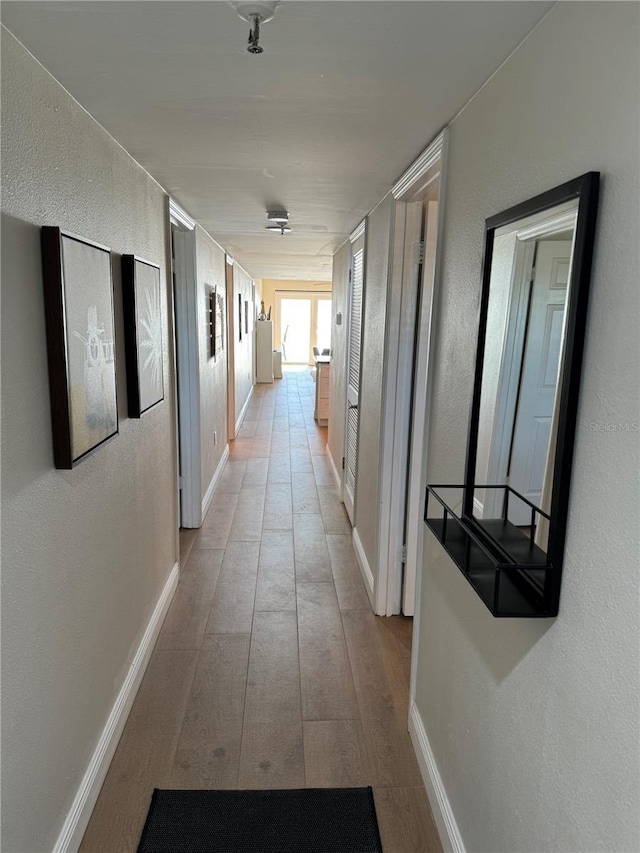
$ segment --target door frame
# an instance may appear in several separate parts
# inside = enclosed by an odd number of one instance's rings
[[[402,591],[402,613],[414,616],[415,609],[417,580],[422,560],[424,533],[424,499],[427,475],[426,458],[425,429],[428,424],[428,392],[430,388],[430,377],[429,370],[432,332],[434,328],[434,310],[433,297],[435,289],[438,236],[441,232],[440,212],[442,183],[440,183],[437,202],[430,200],[425,202],[424,254],[419,311],[419,336],[416,342],[416,360],[414,368],[414,399],[424,401],[424,405],[412,407],[411,442],[409,449],[409,471],[406,495],[406,546],[404,576]]]
[[[172,244],[174,307],[174,331],[176,356],[178,439],[178,479],[180,515],[180,527],[197,528],[202,525],[202,503],[200,449],[200,388],[197,316],[197,288],[195,222],[170,198],[169,203],[170,227]]]
[[[391,297],[388,308],[386,359],[382,396],[381,482],[380,486],[381,520],[378,550],[378,575],[374,608],[377,615],[397,615],[403,610],[402,594],[404,565],[403,543],[398,541],[398,533],[404,529],[408,481],[409,435],[412,419],[424,423],[422,434],[413,437],[412,450],[422,461],[421,478],[426,469],[425,456],[428,443],[429,405],[433,367],[434,330],[437,317],[437,301],[443,228],[445,176],[448,132],[445,128],[433,141],[395,184],[391,191],[395,200],[396,225],[391,273]],[[422,308],[422,317],[431,316],[425,328],[421,322],[415,352],[425,365],[424,393],[415,394],[413,416],[411,410],[412,383],[401,382],[402,391],[398,394],[399,370],[414,362],[414,337],[403,335],[402,298],[394,294],[395,288],[416,287],[405,273],[407,257],[404,235],[404,224],[407,202],[417,199],[435,179],[440,180],[433,285]],[[419,594],[422,529],[419,523],[415,534],[420,539],[417,554],[415,602]],[[407,605],[406,615],[413,615],[413,609]]]
[[[387,567],[386,585],[379,574],[377,611],[382,615],[399,614],[403,577],[402,567],[404,540],[404,496],[406,492],[414,357],[416,341],[416,315],[422,270],[420,247],[422,239],[424,212],[422,201],[396,201],[393,258],[388,306],[388,330],[383,387],[388,388],[390,405],[383,405],[383,449],[387,440],[390,452],[383,451],[381,462],[381,479],[382,509],[380,520],[379,555],[378,565]],[[389,506],[389,512],[384,512],[384,506]]]

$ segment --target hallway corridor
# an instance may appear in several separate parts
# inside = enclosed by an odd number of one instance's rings
[[[326,429],[316,427],[313,415],[315,385],[308,368],[289,368],[276,384],[257,386],[201,530],[181,532],[182,567],[180,583],[81,846],[83,853],[135,851],[154,787],[242,789],[373,786],[384,853],[409,853],[441,850],[406,728],[412,623],[403,617],[379,618],[373,616],[352,549],[350,524],[338,497],[325,453]]]

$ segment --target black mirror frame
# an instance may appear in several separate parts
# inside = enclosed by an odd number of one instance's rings
[[[463,510],[464,521],[481,539],[486,539],[486,533],[473,517],[473,501],[481,391],[494,238],[496,229],[577,198],[578,206],[571,274],[568,291],[565,352],[561,375],[556,449],[555,453],[547,557],[551,568],[550,583],[545,583],[543,610],[547,616],[557,615],[559,603],[577,415],[590,282],[598,205],[600,172],[590,172],[487,219],[485,226],[485,246],[482,267],[482,291],[479,315],[478,341],[468,439]]]

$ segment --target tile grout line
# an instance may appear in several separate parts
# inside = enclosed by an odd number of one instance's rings
[[[251,628],[249,635],[249,648],[247,658],[247,666],[245,676],[243,702],[241,730],[235,786],[238,790],[243,751],[243,746],[245,739],[245,726],[248,686],[249,673],[251,664],[252,649],[253,643],[253,634],[255,618],[255,604],[260,563],[260,556],[262,548],[262,534],[264,519],[264,505],[263,507],[260,544],[258,551],[258,562],[256,576],[256,585],[254,589],[254,604],[252,613]],[[265,491],[265,503],[266,501],[266,489]]]
[[[296,629],[297,651],[298,673],[300,715],[302,739],[301,747],[302,753],[302,764],[305,787],[306,788],[308,784],[305,750],[304,723],[304,717],[302,697],[302,673],[300,649],[300,627],[298,603],[298,582],[297,563],[295,553],[295,529],[293,507],[293,472],[291,478],[292,521],[292,535],[294,550],[294,585],[296,612]],[[289,454],[291,466],[291,448]]]
[[[172,748],[170,762],[168,762],[168,771],[166,777],[166,784],[168,785],[174,770],[175,760],[182,736],[194,684],[200,656],[200,649],[196,654],[195,664],[193,668],[193,672],[187,693],[181,720],[176,739]]]

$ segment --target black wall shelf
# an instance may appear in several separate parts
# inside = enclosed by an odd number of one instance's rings
[[[466,517],[452,509],[451,503],[464,506],[466,486],[433,485],[427,487],[425,506],[425,522],[492,614],[497,617],[543,618],[557,615],[557,603],[553,601],[554,570],[545,553],[534,542],[536,523],[525,532],[508,521],[505,513],[502,518],[485,520]],[[462,500],[445,499],[442,494],[445,490],[461,496]],[[477,488],[499,488],[521,497],[508,486],[480,486]],[[548,517],[545,513],[534,508],[536,516]]]

